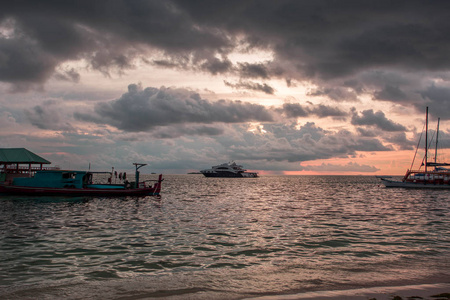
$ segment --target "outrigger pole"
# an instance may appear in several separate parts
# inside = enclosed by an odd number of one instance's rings
[[[142,167],[147,165],[148,164],[138,163],[133,163],[133,166],[134,164],[136,168],[135,173],[136,188],[140,187],[139,186],[139,176],[140,172],[138,170]]]

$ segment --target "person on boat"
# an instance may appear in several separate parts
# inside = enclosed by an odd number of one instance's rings
[[[125,180],[124,183],[125,188],[127,189],[131,188],[131,185],[129,181],[127,180]]]

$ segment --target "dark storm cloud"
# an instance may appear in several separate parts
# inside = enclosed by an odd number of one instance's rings
[[[237,101],[221,100],[214,102],[203,99],[197,94],[183,89],[157,88],[147,88],[143,89],[138,85],[133,84],[128,87],[129,91],[116,100],[95,105],[95,114],[76,113],[75,117],[80,120],[90,121],[102,124],[108,124],[125,131],[148,131],[160,126],[196,123],[202,124],[223,123],[237,123],[254,121],[263,122],[273,122],[272,112],[263,106]],[[217,130],[212,132],[210,127],[199,127],[190,131],[202,134],[217,134]]]
[[[59,103],[55,101],[50,100],[44,102],[43,105],[38,105],[29,110],[25,110],[25,114],[32,125],[33,125],[41,129],[48,130],[64,131],[71,132],[76,130],[70,123],[66,121],[68,119],[59,106]]]
[[[320,118],[328,117],[339,118],[343,119],[344,118],[348,115],[347,113],[343,111],[336,107],[332,107],[325,105],[320,104],[311,109],[311,113],[318,116]]]
[[[364,128],[363,128],[360,127],[356,128],[359,134],[364,137],[374,137],[378,136],[378,133],[372,130],[368,130]]]
[[[218,49],[226,49],[229,44],[228,38],[219,30],[199,25],[171,2],[149,1],[113,1],[115,3],[83,1],[68,1],[64,2],[52,1],[16,1],[3,4],[0,14],[0,44],[0,81],[15,83],[43,83],[50,77],[60,63],[70,60],[87,59],[93,67],[107,74],[111,68],[124,69],[131,67],[134,59],[146,54],[149,49],[158,49],[166,52],[175,57],[184,55],[197,54],[196,62],[206,56],[206,62]],[[213,62],[209,69],[214,70]]]
[[[249,33],[249,41],[254,45],[272,45],[280,57],[290,60],[297,57],[298,65],[305,73],[327,77],[332,77],[350,73],[369,66],[400,65],[410,68],[442,68],[441,58],[449,65],[449,59],[446,54],[449,43],[446,39],[446,32],[449,27],[447,20],[448,3],[444,1],[431,2],[421,1],[378,1],[374,2],[362,1],[331,2],[327,1],[241,1],[232,4],[228,2],[178,1],[179,5],[192,15],[194,19],[208,26],[222,26],[231,31]],[[440,49],[434,49],[433,45],[438,45]]]
[[[23,38],[13,39],[8,39],[0,37],[0,81],[7,82],[11,82],[17,85],[22,85],[27,83],[38,84],[42,84],[45,80],[51,76],[59,60],[55,59],[40,47],[29,41]]]
[[[185,125],[180,126],[179,124],[175,126],[162,127],[156,129],[151,132],[151,137],[162,139],[168,139],[177,138],[183,136],[215,136],[223,134],[224,130],[218,126],[210,126],[202,125],[198,126],[192,125],[189,126]]]
[[[232,67],[232,63],[227,59],[220,60],[220,59],[215,58],[211,58],[202,64],[202,69],[207,71],[212,74],[215,75],[228,72],[231,68]]]
[[[296,124],[288,125],[273,124],[264,126],[265,134],[259,134],[242,131],[238,134],[228,134],[217,139],[222,145],[235,159],[244,160],[264,160],[278,162],[286,161],[289,162],[295,162],[310,161],[318,159],[327,159],[335,157],[346,157],[356,155],[357,151],[389,151],[394,149],[385,145],[378,139],[358,136],[346,130],[336,131],[328,131],[315,125],[314,123],[308,122],[298,128]]]
[[[284,103],[282,107],[281,112],[283,113],[289,118],[305,117],[309,115],[309,111],[308,109],[303,107],[301,104],[295,103]]]
[[[229,156],[234,159],[261,160],[280,162],[297,162],[328,158],[353,156],[359,151],[391,151],[392,147],[383,145],[382,140],[373,136],[369,137],[355,134],[345,130],[331,131],[318,127],[312,122],[300,125],[296,122],[284,125],[275,123],[279,119],[302,116],[343,117],[349,115],[337,108],[311,104],[304,106],[286,103],[280,108],[263,106],[236,101],[219,100],[214,102],[202,98],[197,94],[186,89],[154,88],[143,88],[139,85],[131,84],[127,93],[116,100],[97,104],[93,112],[78,112],[74,115],[76,119],[115,127],[123,132],[141,132],[144,137],[167,139],[191,136],[196,136],[197,143],[206,143],[201,147],[206,149],[216,144]],[[259,122],[258,130],[252,130],[247,123],[252,121]],[[219,155],[215,151],[211,150],[211,156]],[[214,137],[214,142],[210,141],[210,137]]]
[[[241,76],[245,78],[245,77],[252,78],[260,78],[265,79],[269,78],[267,67],[262,64],[257,64],[241,63],[239,64],[240,72]]]
[[[228,86],[233,88],[240,89],[258,91],[262,92],[266,94],[274,94],[275,90],[270,86],[265,83],[262,84],[253,82],[245,81],[241,81],[237,83],[232,83],[225,81],[224,80],[224,84]]]
[[[419,111],[424,112],[425,110],[425,106],[430,106],[429,114],[435,116],[435,118],[439,117],[445,120],[450,120],[450,86],[440,86],[432,85],[427,88],[419,92],[427,101],[426,103],[416,103],[415,105]]]
[[[403,132],[400,133],[396,133],[389,136],[385,137],[385,140],[396,145],[399,149],[400,150],[414,150],[417,142],[407,139],[406,134]]]
[[[307,94],[310,96],[326,96],[330,99],[337,101],[350,101],[355,102],[353,101],[358,101],[357,95],[358,94],[353,91],[349,91],[348,89],[340,87],[331,87],[326,88],[320,88],[313,90],[312,90]]]
[[[353,109],[353,115],[351,120],[351,124],[356,125],[373,126],[382,130],[391,132],[396,131],[406,131],[406,129],[403,125],[396,123],[391,120],[387,119],[384,113],[380,111],[375,112],[371,109],[367,110],[361,112],[361,116]]]
[[[395,86],[388,84],[380,91],[376,91],[374,94],[375,99],[383,100],[387,100],[396,102],[401,101],[406,101],[408,100],[408,96],[397,86]]]
[[[450,132],[441,129],[439,130],[438,145],[438,151],[441,149],[446,149],[450,148]],[[438,159],[444,158],[443,160],[445,161],[445,153],[441,153],[441,155],[440,156],[438,152]],[[435,136],[433,136],[433,140],[432,143],[435,144],[436,142]],[[444,157],[439,157],[442,156]]]
[[[73,68],[69,69],[71,70],[65,70],[60,72],[56,72],[55,75],[54,75],[56,79],[64,81],[69,81],[77,83],[80,79],[80,74]]]
[[[136,59],[168,67],[179,67],[219,74],[230,72],[246,78],[280,78],[292,80],[313,82],[323,88],[319,92],[339,100],[354,95],[336,90],[348,82],[357,81],[354,92],[371,92],[370,86],[356,75],[371,70],[385,70],[432,72],[447,71],[450,67],[450,47],[448,13],[450,6],[448,1],[381,0],[377,1],[268,1],[131,1],[11,1],[2,5],[0,16],[0,81],[24,86],[28,84],[42,84],[50,78],[60,64],[67,61],[86,59],[92,67],[106,74],[113,70],[121,70],[133,67]],[[226,56],[234,50],[245,51],[251,54],[253,50],[267,50],[273,53],[272,61],[251,63],[238,61],[235,66]],[[392,101],[410,94],[399,86],[393,85],[378,90],[374,97]],[[153,50],[163,53],[164,58],[153,56]]]
[[[345,118],[348,114],[336,107],[332,107],[325,105],[321,104],[314,106],[315,105],[307,106],[303,106],[298,103],[284,103],[281,108],[274,108],[274,110],[280,113],[289,118],[305,117],[312,116],[316,116],[320,118],[330,117],[337,118]]]

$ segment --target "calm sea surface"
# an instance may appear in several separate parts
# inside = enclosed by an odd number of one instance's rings
[[[231,179],[205,178],[200,175],[168,175],[163,183],[162,198],[78,198],[0,197],[0,299],[232,299],[312,291],[423,283],[450,282],[450,191],[387,189],[381,186],[375,177],[355,176],[265,176],[254,179]]]

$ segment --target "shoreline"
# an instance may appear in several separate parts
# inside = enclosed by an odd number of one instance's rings
[[[245,300],[330,300],[334,299],[357,300],[392,300],[395,296],[402,297],[396,299],[413,300],[450,299],[450,282],[446,283],[424,284],[398,286],[389,286],[353,289],[339,290],[317,291],[300,293],[288,295],[274,295],[257,297],[245,298]],[[432,297],[437,295],[446,295],[439,297]]]

